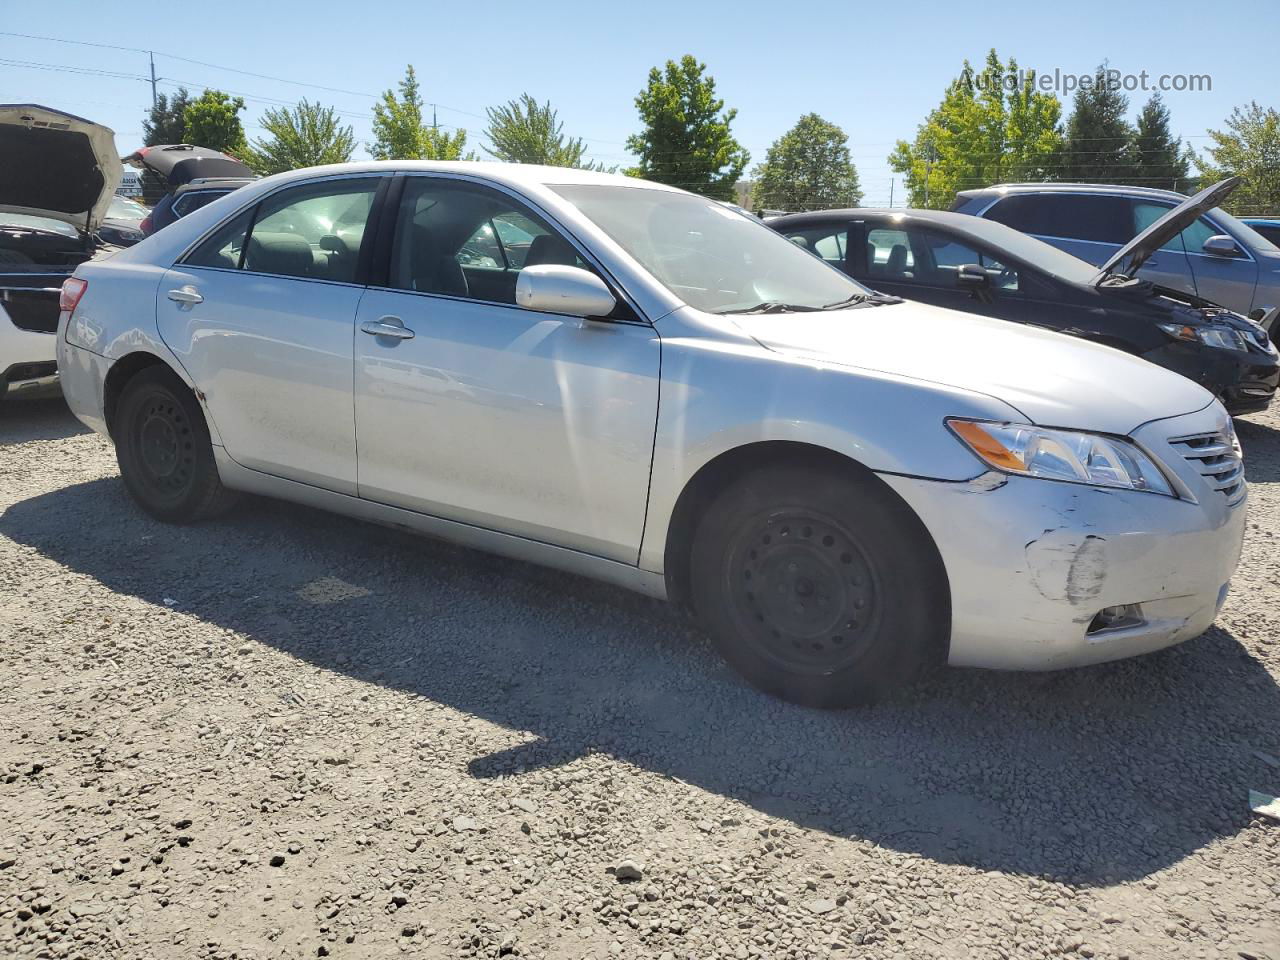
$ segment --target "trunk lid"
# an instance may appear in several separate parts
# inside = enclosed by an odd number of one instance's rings
[[[111,198],[122,177],[122,167],[114,143],[114,133],[109,128],[64,112],[34,104],[0,104],[0,194],[0,213],[43,217],[67,223],[86,233],[93,233],[104,217]]]

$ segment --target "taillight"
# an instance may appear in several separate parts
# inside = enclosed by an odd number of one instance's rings
[[[88,284],[86,280],[74,277],[66,279],[61,288],[59,303],[60,311],[71,313],[75,310],[87,289]]]
[[[144,235],[149,236],[152,231],[152,217],[149,213],[139,224],[139,228]]]

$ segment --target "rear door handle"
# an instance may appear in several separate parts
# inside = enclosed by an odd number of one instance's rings
[[[191,305],[202,303],[204,299],[194,286],[189,285],[185,285],[179,288],[168,291],[168,299],[177,303]]]
[[[415,336],[414,332],[404,326],[400,318],[393,316],[385,316],[376,320],[363,322],[360,327],[361,331],[370,335],[404,340],[411,339]]]

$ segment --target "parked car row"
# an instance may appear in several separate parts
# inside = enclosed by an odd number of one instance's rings
[[[57,348],[65,395],[76,416],[114,442],[125,488],[148,513],[182,523],[227,510],[237,491],[265,494],[420,531],[613,582],[690,607],[728,661],[762,689],[801,703],[832,707],[867,700],[934,663],[1042,670],[1132,656],[1197,636],[1214,620],[1240,553],[1248,492],[1230,416],[1213,395],[1190,379],[1098,342],[874,292],[889,275],[946,273],[984,297],[1051,282],[1058,293],[1152,326],[1172,322],[1254,333],[1190,298],[1167,307],[1126,268],[1167,228],[1140,239],[1089,288],[1083,263],[999,224],[965,216],[857,222],[800,246],[753,218],[673,187],[590,171],[488,163],[372,162],[309,169],[249,183],[114,256],[81,264],[64,286]],[[987,244],[992,236],[1023,254],[983,260],[947,246]],[[881,243],[870,232],[904,226],[925,236]]]
[[[1173,274],[1175,256],[1185,262],[1182,238],[1210,228],[1199,226],[1210,216],[1228,219],[1215,207],[1237,182],[1230,179],[1172,207],[1160,204],[1161,215],[1123,245],[1092,245],[1087,252],[1068,239],[1051,245],[994,217],[937,211],[833,210],[769,219],[769,226],[857,280],[891,295],[1063,332],[1130,352],[1195,380],[1216,394],[1234,415],[1266,409],[1280,384],[1280,360],[1272,338],[1261,324],[1211,302],[1194,292],[1196,277],[1205,288],[1208,268],[1197,264],[1196,273]],[[1078,233],[1098,195],[1079,191],[1051,195],[1019,191],[1001,195],[994,209],[1014,201],[1021,216],[1041,208],[1030,202],[1053,198],[1058,233]],[[1280,294],[1268,285],[1280,276],[1280,252],[1259,236],[1251,249],[1252,281],[1231,288],[1239,296],[1254,299]],[[1107,256],[1096,269],[1077,254],[1105,249]],[[1258,314],[1274,325],[1277,310],[1271,306]],[[1086,206],[1079,219],[1069,213],[1078,202]]]

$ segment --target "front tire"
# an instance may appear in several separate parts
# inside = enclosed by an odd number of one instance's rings
[[[807,706],[834,708],[872,702],[887,690],[914,679],[925,665],[945,652],[950,610],[948,587],[935,547],[918,519],[896,495],[873,476],[857,477],[827,468],[771,466],[749,472],[721,494],[705,514],[696,532],[691,559],[691,580],[694,609],[724,658],[754,685],[770,694]]]
[[[167,367],[155,364],[140,371],[125,385],[113,418],[112,430],[121,476],[131,496],[148,513],[165,522],[186,523],[208,518],[224,511],[234,502],[234,495],[222,486],[213,456],[211,440],[201,408],[187,386]]]

